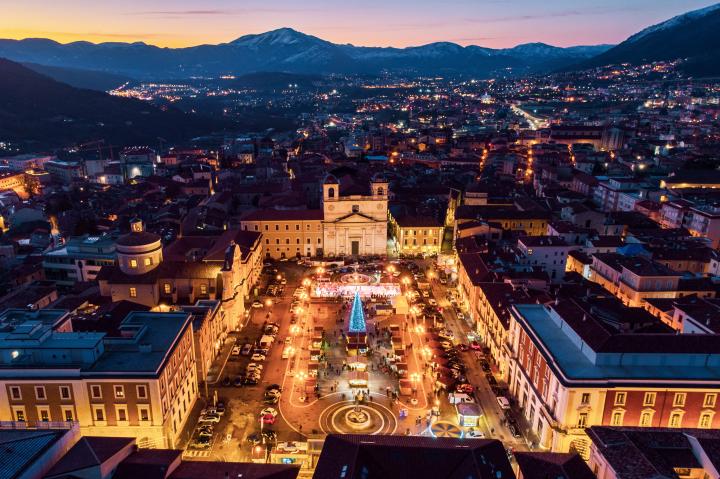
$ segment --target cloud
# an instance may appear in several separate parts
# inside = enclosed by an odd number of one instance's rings
[[[595,16],[629,12],[630,11],[638,11],[637,7],[628,6],[619,8],[599,7],[592,7],[579,10],[575,9],[567,10],[540,12],[536,13],[502,16],[478,18],[466,18],[465,21],[472,23],[489,23],[510,22],[527,21],[549,19],[582,16]]]
[[[285,13],[317,11],[317,9],[307,8],[300,9],[286,8],[243,8],[241,9],[198,9],[176,10],[158,10],[142,11],[126,12],[125,15],[158,17],[177,18],[191,16],[217,16],[240,15],[271,13]]]

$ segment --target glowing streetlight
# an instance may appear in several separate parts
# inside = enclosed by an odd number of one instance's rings
[[[273,301],[271,299],[267,299],[265,302],[265,305],[268,307],[272,307],[273,305]]]
[[[276,278],[279,282],[282,278],[282,275],[280,274],[279,273],[276,277]]]
[[[302,283],[303,285],[303,286],[307,287],[310,286],[311,282],[309,278],[305,278]]]

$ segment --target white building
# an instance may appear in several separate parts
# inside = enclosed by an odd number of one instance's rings
[[[370,192],[365,192],[355,188],[349,188],[341,192],[339,180],[332,175],[328,175],[323,182],[323,232],[324,254],[328,256],[357,255],[387,255],[388,199],[388,182],[383,178],[377,175],[370,180]]]

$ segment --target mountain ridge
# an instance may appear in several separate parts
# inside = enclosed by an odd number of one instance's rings
[[[608,49],[608,45],[570,47],[566,48],[537,43],[517,45],[507,49],[495,49],[474,45],[463,46],[452,42],[437,42],[404,48],[360,46],[349,44],[337,44],[286,27],[258,34],[243,35],[229,42],[212,45],[208,44],[179,48],[160,47],[140,42],[129,43],[115,42],[92,43],[84,41],[61,43],[48,39],[0,40],[0,56],[14,61],[78,69],[95,70],[137,78],[154,79],[223,74],[229,73],[238,74],[266,71],[283,71],[293,73],[378,73],[389,70],[425,74],[449,73],[483,75],[502,70],[513,69],[523,72],[545,71],[561,63],[576,62]]]

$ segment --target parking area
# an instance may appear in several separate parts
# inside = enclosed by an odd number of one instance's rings
[[[309,436],[321,436],[331,428],[326,417],[333,412],[332,406],[351,399],[358,390],[348,387],[347,353],[342,338],[349,303],[331,298],[310,299],[308,283],[318,269],[290,261],[269,263],[265,266],[260,296],[251,302],[247,325],[229,338],[230,351],[214,385],[210,385],[207,406],[193,431],[186,453],[199,459],[232,460],[255,460],[279,444],[286,446]],[[431,434],[429,425],[438,420],[460,425],[464,434],[474,437],[497,437],[516,449],[525,449],[527,441],[521,432],[522,424],[507,397],[507,386],[498,383],[480,342],[473,340],[473,333],[458,305],[449,276],[433,268],[431,260],[384,263],[364,262],[357,270],[369,275],[384,275],[401,286],[409,308],[406,314],[385,313],[386,298],[373,298],[367,301],[369,386],[363,400],[373,405],[385,422],[394,426],[386,431],[398,434]],[[391,360],[398,333],[404,346],[404,375]],[[477,403],[480,413],[474,424],[459,413],[459,403]],[[333,280],[350,270],[339,266],[325,268],[323,275]],[[405,391],[400,387],[402,379],[411,384]]]

